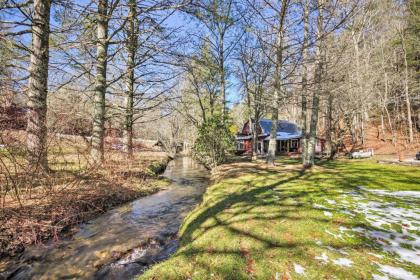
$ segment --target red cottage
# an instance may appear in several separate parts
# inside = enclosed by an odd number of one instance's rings
[[[277,143],[276,154],[293,154],[301,152],[301,145],[302,131],[297,125],[291,122],[283,120],[278,121],[277,134]],[[258,154],[266,154],[268,150],[268,145],[271,131],[272,121],[268,119],[261,119],[256,125],[256,127],[258,138],[257,148]],[[242,130],[236,137],[236,144],[237,152],[241,154],[252,153],[252,135],[248,120],[243,126]],[[318,153],[322,153],[324,146],[323,140],[317,140],[316,151]]]

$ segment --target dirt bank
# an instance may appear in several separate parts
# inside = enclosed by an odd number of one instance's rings
[[[159,155],[155,157],[147,157],[147,160],[126,161],[118,160],[109,160],[104,164],[97,168],[75,173],[63,172],[56,172],[38,180],[37,187],[32,187],[24,190],[17,196],[11,194],[6,198],[0,211],[0,258],[14,257],[20,254],[28,245],[41,244],[52,239],[58,239],[65,235],[72,235],[72,225],[89,220],[113,207],[156,192],[166,187],[168,183],[165,179],[159,178],[157,174],[164,171],[169,159],[165,156]],[[32,180],[39,179],[32,176]]]

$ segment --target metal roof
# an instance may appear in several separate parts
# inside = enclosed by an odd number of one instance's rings
[[[279,120],[281,121],[278,121],[277,134],[277,140],[284,140],[300,138],[302,137],[302,132],[296,124],[288,121],[283,120]],[[262,135],[267,135],[267,137],[263,139],[265,140],[269,140],[270,131],[272,126],[272,120],[266,119],[261,119],[259,122],[262,131]]]

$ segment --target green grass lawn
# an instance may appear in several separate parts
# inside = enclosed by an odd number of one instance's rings
[[[279,159],[277,167],[268,167],[261,163],[234,163],[222,166],[214,173],[215,183],[209,187],[201,204],[185,220],[180,231],[181,247],[169,260],[154,266],[143,274],[139,279],[389,279],[399,279],[416,279],[420,277],[420,230],[420,220],[415,218],[420,216],[420,200],[410,196],[396,196],[368,191],[372,189],[388,191],[420,191],[420,169],[413,167],[382,165],[363,160],[322,162],[311,171],[301,172],[298,160]],[[359,189],[360,185],[368,189]]]

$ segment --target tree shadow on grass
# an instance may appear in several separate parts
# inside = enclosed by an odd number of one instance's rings
[[[187,219],[182,232],[182,242],[184,246],[176,255],[191,258],[204,254],[224,256],[233,255],[246,259],[243,253],[239,248],[235,249],[229,248],[206,249],[201,247],[203,242],[193,243],[212,229],[223,228],[224,232],[232,235],[232,238],[255,240],[264,249],[252,248],[252,254],[258,254],[259,250],[265,251],[274,248],[285,250],[292,256],[298,254],[306,256],[308,247],[316,247],[315,238],[317,234],[325,234],[324,229],[335,228],[342,226],[349,228],[360,227],[367,229],[372,229],[369,224],[361,221],[344,218],[341,213],[334,213],[334,220],[319,213],[315,214],[309,211],[325,211],[314,206],[317,201],[327,198],[333,199],[346,192],[354,191],[363,183],[385,187],[384,183],[379,183],[375,177],[365,173],[373,172],[386,177],[392,181],[398,178],[390,170],[354,168],[340,172],[341,164],[335,166],[331,164],[323,170],[321,177],[319,172],[306,172],[298,169],[285,171],[254,165],[247,163],[243,166],[236,164],[225,166],[219,180],[233,180],[216,187],[212,191],[214,196],[202,205]],[[299,240],[288,240],[279,231],[275,237],[264,234],[264,228],[258,230],[247,228],[246,224],[251,222],[255,225],[269,226],[278,221],[289,221],[289,226],[300,220],[306,220],[317,227],[313,229],[315,236],[312,240],[309,235]],[[331,237],[331,243],[333,250],[348,249],[362,252],[366,250],[376,251],[380,249],[366,246],[371,241],[365,238],[360,237],[350,243],[343,240],[337,240]],[[266,185],[258,186],[254,183],[258,176],[282,176],[287,174],[285,178]],[[229,277],[225,269],[216,265],[211,267],[209,263],[197,259],[197,264],[208,271],[216,272],[224,276]],[[235,183],[241,184],[245,186],[234,191],[222,191],[227,186]],[[243,174],[254,174],[253,178],[237,181]],[[250,279],[248,274],[239,273],[237,279]],[[305,188],[300,188],[300,184],[307,182],[312,186]],[[341,271],[339,266],[330,268],[332,275],[334,270]],[[298,216],[298,212],[313,214],[308,216]],[[326,209],[331,212],[339,212],[339,209]],[[311,262],[316,266],[316,260],[311,258]],[[292,206],[289,201],[296,201]],[[219,242],[215,238],[214,245]],[[263,178],[258,184],[263,184]],[[269,207],[275,205],[275,210]],[[266,208],[271,210],[263,212]]]

